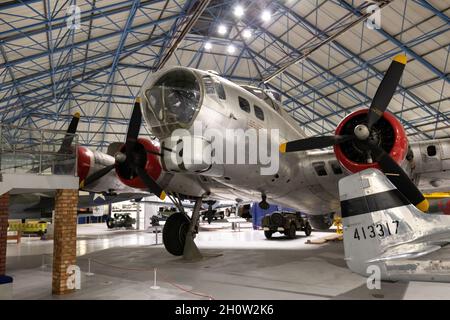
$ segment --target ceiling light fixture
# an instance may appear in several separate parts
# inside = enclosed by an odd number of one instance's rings
[[[212,44],[210,42],[206,42],[204,46],[205,49],[207,50],[211,50],[212,48]]]
[[[249,29],[245,29],[244,31],[243,29],[242,36],[247,39],[251,37],[252,35],[252,31]]]
[[[235,17],[240,18],[244,15],[244,9],[242,5],[236,5],[234,8],[233,13]]]
[[[261,19],[265,22],[267,22],[271,20],[271,12],[267,9],[263,11],[261,15]]]
[[[231,54],[235,53],[236,49],[234,45],[232,45],[232,44],[228,46],[227,51],[230,55]]]
[[[224,25],[219,25],[219,26],[217,30],[219,34],[224,35],[227,33],[227,27]]]

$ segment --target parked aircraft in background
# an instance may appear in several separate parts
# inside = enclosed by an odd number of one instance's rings
[[[429,202],[430,204],[428,212],[429,213],[443,214],[450,215],[450,193],[448,192],[436,192],[438,193],[424,194],[424,195]]]

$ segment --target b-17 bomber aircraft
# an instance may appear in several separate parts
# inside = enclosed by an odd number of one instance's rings
[[[329,229],[335,214],[340,214],[338,181],[347,175],[369,169],[381,169],[400,192],[421,211],[427,211],[428,203],[421,192],[449,191],[450,182],[450,139],[408,143],[407,135],[400,121],[386,110],[399,82],[407,61],[403,54],[394,58],[378,88],[370,107],[351,112],[338,125],[334,136],[307,137],[298,124],[283,108],[273,92],[258,88],[238,85],[219,76],[214,72],[181,67],[172,67],[152,74],[142,86],[140,95],[134,105],[125,142],[111,144],[107,154],[78,146],[78,169],[81,190],[104,193],[125,192],[150,192],[164,199],[167,193],[178,206],[179,212],[170,216],[165,225],[163,233],[165,247],[171,254],[180,255],[195,251],[193,243],[202,202],[215,200],[258,201],[262,209],[267,208],[270,203],[292,208],[307,214],[314,229]],[[143,118],[156,140],[138,137]],[[196,200],[191,218],[185,213],[181,204],[182,199]],[[332,150],[312,151],[333,146]]]
[[[140,97],[136,101],[132,114],[126,140],[116,153],[114,162],[92,173],[82,181],[86,188],[113,171],[124,185],[134,188],[144,188],[164,199],[167,193],[173,198],[204,200],[227,200],[260,201],[261,208],[266,208],[269,202],[298,210],[308,214],[313,228],[326,229],[330,227],[334,215],[340,213],[338,181],[346,175],[372,168],[381,169],[397,189],[422,212],[428,210],[428,203],[421,192],[447,191],[450,185],[450,139],[409,143],[407,135],[400,121],[386,110],[399,82],[407,61],[403,54],[394,58],[377,90],[370,107],[352,112],[341,121],[334,136],[308,137],[280,104],[272,93],[262,89],[238,85],[211,72],[182,67],[172,67],[152,74],[142,87]],[[171,216],[164,227],[164,243],[167,250],[174,255],[182,255],[188,242],[192,243],[198,221],[199,204],[189,218],[180,207],[180,213]],[[142,118],[159,141],[140,138],[139,134]],[[332,146],[332,151],[310,151]],[[252,140],[251,130],[257,133],[256,140]],[[227,146],[225,154],[220,153],[223,146]],[[266,153],[266,158],[261,156],[262,148]]]

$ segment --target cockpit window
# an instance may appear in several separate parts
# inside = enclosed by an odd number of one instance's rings
[[[205,86],[206,94],[211,95],[215,95],[216,93],[218,97],[222,100],[226,100],[226,96],[224,88],[221,82],[217,79],[210,76],[205,76],[204,75],[203,80]]]
[[[145,94],[149,104],[148,108],[145,109],[146,115],[149,120],[152,127],[160,127],[157,131],[163,127],[169,131],[175,128],[189,124],[193,119],[196,112],[199,108],[200,100],[200,85],[195,76],[191,71],[183,69],[175,69],[162,76],[150,89],[146,90]]]
[[[217,93],[220,99],[225,100],[226,100],[226,94],[223,86],[221,82],[220,81],[216,81],[216,87]]]
[[[281,97],[281,93],[278,92],[274,90],[270,90],[266,91],[266,93],[278,102],[281,103],[282,101]]]
[[[205,91],[207,95],[214,95],[216,94],[215,87],[213,79],[209,76],[205,76],[204,75],[203,80],[205,87]]]
[[[242,87],[246,90],[258,97],[258,98],[263,100],[277,112],[281,111],[278,105],[275,101],[276,97],[272,91],[271,90],[270,95],[264,90],[257,88],[249,86],[243,85]],[[280,98],[281,100],[281,95]]]

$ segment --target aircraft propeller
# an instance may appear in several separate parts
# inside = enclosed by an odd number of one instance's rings
[[[353,140],[359,140],[359,143],[364,146],[368,154],[368,158],[375,159],[378,163],[380,167],[390,180],[408,199],[412,203],[422,211],[427,211],[428,207],[428,202],[401,167],[377,144],[377,139],[372,136],[372,128],[383,116],[394,94],[406,64],[407,60],[406,55],[398,55],[393,60],[379,86],[369,108],[366,122],[356,126],[352,135],[342,135],[315,137],[291,141],[280,145],[280,153],[288,152],[303,151],[328,147],[345,142]]]
[[[134,102],[134,106],[130,120],[125,143],[125,153],[119,152],[115,155],[115,163],[105,167],[89,176],[83,181],[81,182],[80,187],[82,188],[96,181],[104,176],[114,169],[116,165],[125,164],[139,177],[149,190],[151,192],[158,196],[162,200],[164,200],[166,195],[164,191],[154,179],[146,172],[145,167],[147,159],[145,151],[144,155],[139,149],[137,141],[142,121],[142,116],[139,99]]]

